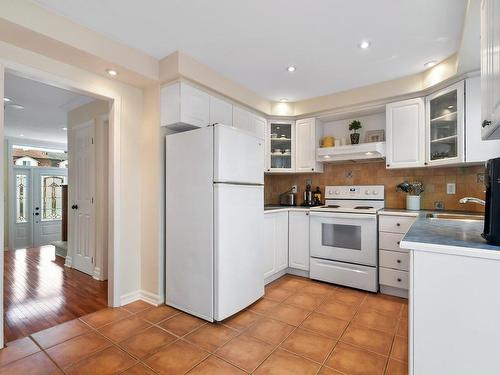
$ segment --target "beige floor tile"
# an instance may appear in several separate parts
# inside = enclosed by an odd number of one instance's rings
[[[301,327],[315,332],[329,337],[334,339],[338,339],[342,334],[347,326],[348,322],[341,319],[336,318],[327,316],[319,313],[314,312],[302,323]]]
[[[205,360],[198,365],[187,374],[192,375],[243,375],[247,373],[241,370],[219,358],[214,356],[211,356]]]
[[[390,359],[387,367],[386,374],[387,375],[407,375],[408,373],[408,364],[403,362],[398,361],[393,359]]]
[[[65,374],[76,375],[98,374],[102,375],[109,374],[118,374],[135,365],[137,361],[132,357],[123,351],[114,346],[108,348],[96,353],[65,369]]]
[[[358,306],[363,302],[368,293],[359,291],[354,289],[346,288],[337,288],[332,294],[332,298],[346,304]]]
[[[324,297],[331,295],[334,292],[335,288],[333,285],[329,285],[325,283],[312,283],[299,290],[303,293],[316,295]]]
[[[244,310],[223,321],[222,323],[227,326],[234,329],[241,331],[249,327],[250,326],[262,317],[262,315],[253,312],[249,310]]]
[[[266,287],[265,292],[265,298],[279,302],[283,301],[294,293],[294,291],[278,286],[274,286],[272,287]]]
[[[397,335],[404,337],[408,337],[409,332],[408,319],[406,318],[401,318],[398,326]]]
[[[174,316],[180,313],[180,311],[176,309],[166,305],[162,305],[160,306],[151,308],[137,314],[138,317],[147,321],[151,323],[156,324],[164,320]]]
[[[60,368],[65,368],[77,362],[90,355],[106,348],[112,345],[111,341],[110,341],[101,335],[95,332],[89,332],[89,333],[73,338],[62,343],[49,348],[46,352]]]
[[[303,288],[309,284],[311,282],[308,280],[295,277],[283,277],[283,279],[279,281],[277,285],[286,289],[288,289],[292,291],[297,291]]]
[[[208,351],[213,352],[226,343],[231,339],[238,334],[238,331],[221,324],[206,324],[185,336],[185,340],[186,340]]]
[[[336,340],[327,338],[324,336],[299,328],[298,328],[279,346],[284,349],[285,349],[305,358],[321,363],[326,359],[335,345]]]
[[[39,352],[23,358],[14,362],[12,362],[0,368],[0,375],[13,375],[17,374],[34,375],[51,375],[62,374],[62,370],[61,372],[48,357],[44,352]]]
[[[363,301],[362,308],[367,308],[375,310],[379,312],[395,318],[399,318],[401,311],[403,307],[403,303],[397,300],[385,295],[377,294],[379,295],[368,295],[366,299]]]
[[[363,327],[357,327],[350,325],[347,329],[340,341],[350,344],[387,356],[389,355],[393,338],[393,335],[380,331]]]
[[[177,340],[177,337],[157,327],[151,327],[143,331],[126,339],[119,344],[123,349],[133,356],[142,359],[150,355],[164,346],[172,343]]]
[[[400,361],[407,362],[408,362],[408,338],[399,336],[396,336],[393,343],[391,354],[390,357]]]
[[[357,306],[344,303],[334,299],[330,298],[323,302],[315,311],[331,317],[335,317],[341,319],[349,321],[353,318],[357,310]]]
[[[194,316],[183,313],[180,313],[160,323],[159,322],[159,326],[168,331],[178,336],[183,336],[207,323],[205,321]]]
[[[318,364],[281,349],[277,349],[255,372],[256,375],[315,375],[320,367]]]
[[[32,337],[41,347],[45,349],[58,344],[65,341],[77,336],[81,335],[90,331],[90,329],[88,326],[77,319],[71,321],[43,330],[32,335]]]
[[[298,293],[293,294],[284,300],[283,304],[291,305],[303,309],[311,311],[315,310],[324,300],[323,296],[307,293],[298,292]]]
[[[306,318],[310,313],[310,311],[306,310],[293,306],[282,304],[280,304],[273,309],[267,312],[266,315],[275,319],[291,325],[296,326],[300,325]]]
[[[111,323],[98,329],[99,332],[108,338],[115,342],[120,342],[149,327],[151,327],[151,324],[135,316],[132,316],[116,322]]]
[[[399,318],[394,317],[390,315],[386,315],[375,310],[371,309],[367,309],[358,312],[355,317],[352,321],[353,325],[366,327],[381,330],[389,333],[394,334],[397,328]]]
[[[178,341],[157,352],[145,360],[145,363],[158,373],[172,375],[183,374],[193,368],[207,357],[208,357],[209,353],[197,347],[182,340],[178,340]]]
[[[318,373],[318,375],[346,375],[333,369],[329,368],[325,366],[324,365]]]
[[[7,364],[35,353],[40,351],[40,349],[31,338],[26,337],[7,343],[5,348],[0,351],[0,367],[7,365]]]
[[[335,348],[325,365],[331,368],[346,374],[359,375],[381,375],[384,373],[387,357],[359,348],[349,345],[340,342]]]
[[[283,341],[295,328],[294,326],[269,318],[265,317],[260,320],[255,324],[250,327],[245,333],[255,338],[259,339],[272,345],[277,345]]]
[[[121,307],[124,309],[132,313],[137,313],[153,307],[155,307],[153,305],[141,300],[138,300],[123,306]]]
[[[140,363],[139,363],[130,368],[124,372],[123,372],[119,375],[156,375],[156,373],[144,365]]]
[[[216,355],[236,366],[246,371],[250,372],[257,368],[273,350],[274,346],[268,344],[247,335],[240,335],[232,340],[217,351]]]
[[[84,316],[79,319],[94,328],[98,328],[110,323],[117,321],[130,316],[131,313],[121,308],[108,308]]]

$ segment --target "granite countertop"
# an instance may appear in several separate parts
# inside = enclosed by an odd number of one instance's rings
[[[424,251],[437,252],[449,254],[476,257],[496,259],[500,259],[500,246],[489,245],[481,236],[483,230],[484,222],[476,220],[453,220],[429,218],[427,214],[434,211],[422,211],[401,242],[401,248],[417,251]],[[447,210],[446,213],[452,213]]]
[[[272,212],[294,211],[302,211],[307,210],[307,211],[311,208],[307,206],[290,206],[270,205],[265,205],[264,207],[264,211],[265,213]]]

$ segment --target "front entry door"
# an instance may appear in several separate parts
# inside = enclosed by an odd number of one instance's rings
[[[13,168],[13,184],[11,187],[13,194],[11,194],[12,204],[12,216],[11,220],[12,226],[12,245],[13,249],[31,248],[33,244],[32,235],[34,217],[32,213],[32,190],[31,186],[32,176],[31,168],[21,168]]]
[[[69,195],[70,217],[69,245],[73,252],[72,266],[77,269],[92,276],[93,274],[95,261],[95,222],[94,203],[95,181],[95,146],[94,142],[95,126],[95,122],[91,122],[69,129],[68,147],[70,154],[70,172]]]
[[[33,231],[33,246],[37,247],[50,244],[55,241],[60,241],[62,237],[62,185],[66,184],[67,172],[65,169],[37,168],[33,170],[33,220],[34,224]]]

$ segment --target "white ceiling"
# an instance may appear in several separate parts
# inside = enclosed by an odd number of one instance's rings
[[[287,98],[293,101],[317,96],[405,76],[424,70],[423,64],[430,60],[443,60],[458,50],[464,19],[466,0],[278,0],[153,0],[133,1],[111,0],[33,0],[36,2],[85,26],[158,58],[162,58],[177,50],[181,50],[226,76],[269,99]],[[372,47],[365,52],[357,47],[362,39],[372,41]],[[294,74],[287,73],[284,68],[290,64],[298,66]]]
[[[5,96],[11,99],[10,103],[5,103],[5,137],[20,138],[53,143],[67,144],[67,132],[61,129],[67,126],[67,112],[82,105],[89,103],[95,99],[82,95],[10,74],[5,74]],[[24,109],[13,108],[8,104],[19,104],[25,107]]]

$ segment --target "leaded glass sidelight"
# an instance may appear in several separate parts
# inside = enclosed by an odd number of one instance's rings
[[[27,175],[23,174],[16,174],[16,223],[24,223],[28,222],[27,215],[27,201],[28,197],[27,196],[28,192],[27,187]]]
[[[64,183],[64,177],[60,176],[42,176],[41,187],[41,209],[42,221],[60,220],[62,217],[62,186]]]

